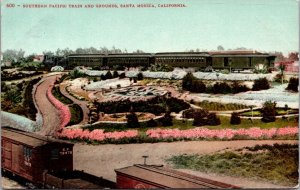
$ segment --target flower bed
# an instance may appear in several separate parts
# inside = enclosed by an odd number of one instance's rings
[[[118,132],[104,132],[104,130],[100,129],[96,129],[92,131],[80,129],[66,129],[66,128],[62,130],[62,131],[58,136],[62,138],[64,138],[72,140],[78,140],[101,141],[99,142],[106,141],[117,141],[123,139],[129,138],[133,138],[138,136],[138,131],[136,130],[130,130]]]
[[[205,128],[196,128],[187,130],[169,129],[155,129],[147,130],[146,134],[148,137],[158,139],[169,139],[167,138],[176,139],[209,139],[213,138],[220,139],[232,139],[242,137],[253,139],[264,138],[272,138],[278,136],[294,136],[298,134],[298,128],[296,127],[277,128],[265,129],[261,129],[257,127],[246,129],[236,129],[238,130],[229,129],[213,130]]]
[[[68,129],[64,128],[61,133],[58,134],[59,137],[64,139],[75,140],[94,141],[102,143],[144,143],[151,142],[149,143],[169,141],[168,142],[179,140],[226,140],[249,139],[267,139],[287,137],[298,137],[298,127],[275,128],[267,129],[262,129],[255,127],[247,129],[236,129],[238,130],[229,129],[213,130],[205,128],[196,128],[187,130],[171,129],[151,129],[146,131],[146,135],[139,134],[138,130],[117,131],[111,132],[106,132],[102,129],[96,129],[92,131],[80,129]]]
[[[61,122],[60,127],[62,128],[66,126],[69,122],[71,118],[71,114],[69,109],[68,106],[65,105],[59,101],[53,96],[52,91],[53,86],[51,86],[47,91],[47,97],[49,100],[56,108],[60,113],[60,118]]]

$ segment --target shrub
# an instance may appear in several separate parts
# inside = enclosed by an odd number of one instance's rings
[[[185,90],[190,90],[194,80],[195,80],[195,78],[191,72],[188,73],[183,77],[182,82],[182,89]]]
[[[106,79],[112,79],[113,77],[110,71],[108,71],[105,76]]]
[[[297,78],[291,77],[293,78],[290,78],[288,85],[286,89],[286,90],[290,90],[296,92],[298,92],[299,79]]]
[[[232,90],[228,83],[224,82],[223,82],[219,85],[220,89],[220,93],[225,94],[231,93],[232,91]]]
[[[126,78],[126,76],[124,72],[120,74],[119,77],[121,79]]]
[[[128,115],[126,115],[127,121],[127,128],[138,128],[140,127],[140,123],[138,122],[138,118],[134,111],[132,109]]]
[[[115,69],[113,72],[113,78],[115,78],[119,77],[119,75],[117,71]]]
[[[81,122],[83,118],[83,112],[80,106],[76,104],[73,104],[69,106],[69,109],[71,113],[71,118],[69,123],[67,124],[69,125],[73,125],[77,124]]]
[[[207,119],[206,124],[209,125],[214,126],[222,124],[221,123],[220,118],[217,117],[216,113],[209,113],[207,117]]]
[[[231,86],[232,92],[232,93],[236,93],[245,92],[251,90],[245,85],[241,85],[240,82],[236,81],[234,81]]]
[[[170,116],[170,112],[166,112],[165,116],[161,119],[161,122],[163,126],[172,126],[173,124],[173,119],[171,115]]]
[[[35,108],[34,101],[32,95],[33,86],[41,79],[40,77],[35,79],[34,79],[29,82],[25,89],[24,98],[23,106],[27,111],[26,115],[29,119],[34,120],[35,120],[36,115],[37,111],[36,106]]]
[[[256,79],[254,82],[254,86],[253,84],[252,90],[255,91],[267,89],[271,88],[270,87],[270,85],[267,79],[265,78],[258,78],[260,79]]]
[[[154,119],[150,119],[150,120],[146,122],[146,127],[149,128],[157,127],[158,124],[157,123]]]
[[[158,63],[159,64],[152,64],[150,68],[150,71],[157,72],[161,72],[159,71],[164,72],[170,72],[174,70],[175,69],[171,66],[166,64],[162,64]]]
[[[263,106],[262,111],[263,116],[261,120],[264,122],[274,122],[276,119],[276,102],[268,101],[266,101]]]
[[[59,88],[59,86],[54,86],[52,89],[52,93],[55,97],[57,99],[61,102],[65,104],[72,104],[73,102],[72,100],[62,94]]]
[[[1,92],[5,92],[8,88],[5,82],[2,81],[1,84]]]
[[[202,126],[206,125],[206,122],[208,114],[209,114],[207,110],[203,109],[199,110],[196,110],[194,113],[194,118],[193,125],[196,126]]]
[[[220,89],[221,87],[219,83],[217,82],[213,85],[212,90],[214,94],[216,94],[220,93],[221,90]]]
[[[70,78],[73,79],[83,77],[87,76],[86,75],[86,74],[80,71],[75,69],[76,70],[72,70],[70,73]]]
[[[193,92],[200,93],[204,93],[206,90],[206,85],[200,80],[194,80],[192,83],[190,91]]]
[[[199,112],[199,109],[189,108],[191,109],[188,109],[184,111],[183,110],[182,117],[184,118],[188,118],[188,119],[196,117],[195,116],[195,114],[198,110]]]
[[[143,78],[143,73],[139,72],[137,76],[137,79],[138,81],[143,80],[144,76]]]
[[[106,80],[107,79],[105,75],[102,75],[100,76],[101,80]]]
[[[273,80],[275,82],[282,83],[282,77],[284,77],[284,75],[279,73],[277,74],[276,75]],[[289,82],[287,80],[283,79],[283,82],[285,83]]]
[[[234,112],[231,114],[230,124],[235,125],[237,125],[241,123],[241,120],[238,113]]]

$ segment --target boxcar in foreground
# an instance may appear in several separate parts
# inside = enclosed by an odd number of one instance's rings
[[[173,170],[161,166],[147,165],[135,165],[123,168],[115,170],[117,177],[117,188],[127,189],[148,188],[198,188],[196,189],[203,188],[207,189],[216,188],[239,188],[239,187],[232,185],[212,180],[196,176]]]
[[[47,171],[48,172],[73,171],[73,144],[62,141],[56,140],[41,136],[32,133],[24,132],[16,129],[5,127],[1,127],[2,164],[2,169],[9,171],[16,175],[37,183],[43,183],[43,172]]]

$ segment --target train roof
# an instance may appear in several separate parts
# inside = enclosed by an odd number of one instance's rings
[[[200,57],[210,56],[208,52],[161,52],[153,54],[157,57],[175,56],[202,56]]]
[[[256,51],[245,50],[241,51],[212,51],[208,53],[213,57],[222,57],[226,56],[235,57],[267,57],[271,56],[271,55],[267,53],[263,53]]]
[[[106,55],[104,54],[72,54],[68,55],[68,57],[103,57]]]
[[[150,53],[123,53],[119,54],[108,54],[107,57],[150,57],[153,55]]]
[[[1,127],[1,134],[2,138],[7,138],[20,143],[25,144],[32,147],[37,147],[42,146],[47,144],[56,143],[68,145],[72,145],[73,147],[73,144],[62,140],[59,140],[48,137],[46,137],[32,133],[27,132],[16,129],[9,127]]]
[[[237,186],[215,181],[208,179],[192,175],[177,171],[165,168],[161,166],[147,165],[141,165],[137,164],[135,165],[115,170],[117,174],[119,174],[131,177],[137,180],[152,184],[159,187],[168,188],[238,188]]]

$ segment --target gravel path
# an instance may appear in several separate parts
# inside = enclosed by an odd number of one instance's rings
[[[41,129],[38,133],[42,135],[52,135],[54,134],[56,129],[60,126],[60,118],[59,113],[56,109],[51,103],[48,99],[46,95],[47,90],[53,83],[56,79],[57,75],[53,75],[55,76],[50,76],[46,78],[45,79],[37,88],[37,90],[35,96],[35,100],[40,111],[41,111],[43,118],[43,125]]]
[[[130,166],[134,164],[143,164],[143,155],[148,155],[147,164],[160,164],[167,165],[165,159],[169,158],[173,155],[185,154],[207,154],[227,149],[236,149],[248,146],[254,146],[257,144],[291,143],[298,143],[298,141],[276,140],[262,140],[258,141],[250,140],[241,140],[239,141],[195,141],[183,142],[161,143],[153,143],[117,145],[107,144],[109,145],[97,145],[97,146],[82,144],[75,144],[74,149],[74,169],[83,170],[87,172],[98,176],[102,176],[107,179],[114,181],[116,180],[114,169]],[[271,184],[261,183],[256,184],[247,179],[243,179],[240,184],[235,184],[237,185],[250,188],[249,184],[253,187],[269,187],[273,187]],[[221,178],[218,180],[228,183],[233,183],[230,178]]]

